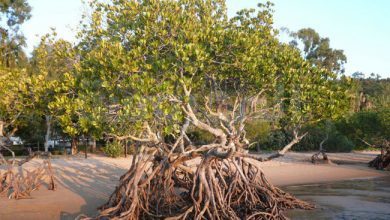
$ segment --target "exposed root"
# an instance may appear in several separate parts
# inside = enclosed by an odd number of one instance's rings
[[[376,157],[376,158],[369,162],[369,167],[373,167],[380,170],[386,170],[390,171],[390,148],[389,144],[390,142],[385,142],[382,147],[381,154]]]
[[[2,167],[0,167],[0,196],[6,196],[10,199],[24,199],[31,198],[31,192],[39,189],[42,184],[46,182],[45,179],[48,178],[48,190],[55,190],[56,186],[55,179],[51,164],[50,157],[44,160],[44,162],[37,168],[31,171],[27,170],[23,170],[22,165],[31,160],[38,154],[35,153],[31,155],[26,159],[16,163],[15,159],[11,162],[6,161],[0,152],[0,156],[5,164],[5,170],[1,170]]]
[[[311,161],[313,164],[322,163],[332,164],[332,163],[325,151],[320,151],[312,155],[311,160]],[[322,154],[322,160],[320,157]]]
[[[121,177],[119,185],[109,199],[107,203],[100,208],[101,212],[98,219],[108,218],[113,219],[167,219],[171,220],[178,219],[286,219],[281,211],[292,208],[313,209],[313,205],[297,199],[269,183],[260,169],[253,160],[234,156],[231,152],[220,153],[214,149],[203,154],[177,155],[166,157],[140,154],[136,155],[128,172]],[[196,170],[187,166],[185,161],[200,157],[201,161]]]
[[[321,142],[319,148],[319,152],[316,153],[312,155],[311,160],[312,163],[315,164],[322,162],[323,163],[332,164],[331,160],[328,157],[328,156],[323,148],[323,144],[328,140],[329,136],[327,133],[326,136]],[[320,159],[320,155],[322,155],[322,160]]]

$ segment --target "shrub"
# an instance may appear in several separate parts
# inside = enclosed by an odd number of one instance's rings
[[[188,132],[188,136],[191,140],[192,141],[196,144],[200,145],[207,144],[213,142],[215,138],[208,132],[202,131],[204,130],[196,129],[191,130],[193,131]]]
[[[353,115],[336,123],[337,129],[341,133],[347,137],[353,142],[354,148],[359,150],[369,148],[362,140],[366,141],[374,145],[380,143],[382,139],[388,138],[389,134],[389,130],[390,110],[382,109],[378,111],[367,111],[354,113]]]
[[[50,152],[52,153],[50,154],[55,155],[65,155],[66,153],[65,149],[57,149]]]
[[[269,132],[268,132],[264,140],[257,143],[252,147],[252,149],[263,150],[280,150],[280,148],[286,144],[287,144],[288,136],[286,133],[281,130],[277,130]]]
[[[354,145],[352,141],[350,140],[345,136],[337,132],[330,134],[328,139],[324,144],[324,150],[328,152],[349,152],[353,150],[354,149]]]
[[[295,151],[318,151],[320,144],[325,138],[328,133],[328,138],[323,146],[325,151],[332,152],[347,152],[352,150],[354,145],[347,137],[338,131],[332,122],[327,122],[327,124],[323,122],[317,124],[304,127],[301,131],[301,133],[308,131],[308,135],[292,148]],[[270,132],[267,136],[266,141],[259,145],[262,150],[279,150],[293,139],[292,134],[288,132],[284,131],[280,129]]]
[[[136,147],[138,146],[132,145],[131,145],[127,147],[127,152],[129,155],[133,155],[137,154],[137,150]]]
[[[103,152],[108,156],[111,157],[116,158],[123,154],[124,152],[124,148],[122,144],[121,143],[117,141],[113,141],[106,144],[107,145],[103,148]]]
[[[297,145],[293,147],[293,150],[298,151],[318,151],[321,143],[326,137],[328,134],[328,138],[323,145],[323,149],[327,152],[347,152],[351,151],[354,147],[353,142],[349,140],[346,136],[339,132],[333,122],[328,121],[326,125],[325,122],[318,123],[318,124],[305,127],[304,130],[309,131],[308,135],[303,139]]]
[[[256,121],[252,121],[247,123],[245,128],[246,130],[246,138],[252,143],[256,143],[250,147],[252,151],[254,149],[259,150],[263,144],[267,142],[269,137],[268,137],[270,133],[270,126],[269,122],[267,122],[258,120]]]
[[[15,156],[27,156],[28,154],[27,148],[26,148],[21,145],[12,145],[14,146],[10,146],[10,149],[14,152]],[[8,150],[2,149],[0,153],[4,154],[2,155],[5,156],[10,156],[12,155]]]

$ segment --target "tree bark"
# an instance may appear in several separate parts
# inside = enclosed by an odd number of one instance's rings
[[[83,140],[84,138],[85,152],[85,159],[89,158],[88,157],[88,153],[87,153],[89,141],[87,140],[89,139],[84,136]]]
[[[0,121],[0,138],[4,137],[4,122],[2,121]]]
[[[390,141],[384,140],[382,144],[381,145],[381,154],[376,157],[376,158],[369,162],[369,167],[374,167],[379,170],[390,170]],[[364,141],[364,142],[368,144],[368,143]]]
[[[92,153],[95,153],[96,149],[96,139],[94,138],[92,138],[92,144],[91,149]]]
[[[312,163],[316,164],[316,163],[320,161],[320,160],[319,156],[322,155],[323,159],[322,161],[330,164],[333,163],[329,160],[328,156],[323,148],[323,144],[328,140],[329,136],[329,134],[326,134],[326,136],[321,142],[319,148],[319,152],[318,152],[313,155],[312,155],[311,159]]]
[[[52,116],[47,115],[45,116],[46,124],[46,132],[45,139],[44,148],[45,152],[48,152],[49,145],[49,141],[51,132],[51,120]]]
[[[73,155],[77,153],[78,138],[77,137],[73,137],[72,139],[71,146],[71,154]]]
[[[126,139],[124,142],[124,150],[125,158],[127,158],[128,152],[128,145],[127,147],[128,142]]]
[[[2,121],[0,121],[0,145],[4,145],[5,144],[4,131],[3,132],[4,128],[4,122]]]

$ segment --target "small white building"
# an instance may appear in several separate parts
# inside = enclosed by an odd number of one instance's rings
[[[10,137],[10,141],[12,142],[12,145],[22,145],[24,143],[22,139],[20,137],[16,137],[12,136],[14,137]]]

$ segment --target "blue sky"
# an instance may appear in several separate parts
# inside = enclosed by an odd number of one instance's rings
[[[379,74],[383,77],[390,77],[390,0],[271,0],[275,3],[274,12],[275,28],[286,27],[293,31],[303,28],[308,27],[314,28],[323,37],[330,37],[332,48],[343,49],[348,59],[346,66],[346,73],[349,75],[356,71],[361,71],[367,75],[373,72]],[[70,41],[74,39],[74,34],[85,8],[80,0],[29,0],[30,5],[33,7],[32,18],[22,26],[22,30],[27,38],[28,47],[26,51],[30,52],[34,46],[38,43],[41,36],[50,31],[50,27],[55,27],[59,36]],[[250,7],[255,7],[260,0],[227,0],[228,14],[233,16],[237,10]]]

